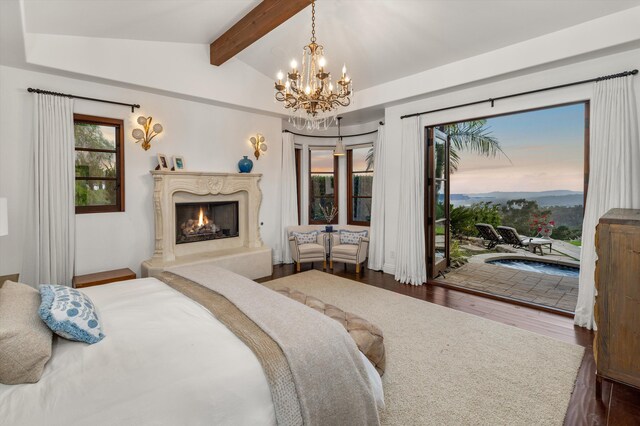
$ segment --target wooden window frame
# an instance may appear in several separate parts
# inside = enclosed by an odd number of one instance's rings
[[[309,149],[308,157],[309,159],[308,175],[309,183],[309,200],[308,204],[309,224],[327,224],[326,221],[316,221],[312,219],[312,212],[311,208],[314,200],[313,194],[312,169],[311,154],[313,150],[321,151],[320,150],[332,151],[332,147],[327,147],[327,149],[320,148],[316,149]],[[333,172],[334,182],[334,206],[339,207],[339,165],[338,156],[334,156],[334,168]],[[336,215],[330,224],[338,224],[338,215]],[[323,174],[329,174],[328,172]]]
[[[347,195],[347,208],[348,212],[347,221],[348,225],[370,226],[370,221],[359,221],[353,220],[353,200],[357,198],[367,198],[372,199],[372,196],[354,196],[353,193],[353,149],[368,147],[368,148],[373,146],[373,144],[369,145],[361,145],[347,148]],[[372,171],[376,170],[374,164],[374,168]]]
[[[79,148],[74,146],[74,151],[97,152],[101,152],[116,153],[116,178],[92,177],[75,177],[75,180],[87,180],[116,181],[116,205],[92,206],[75,206],[75,214],[119,212],[125,212],[125,191],[124,184],[125,180],[124,171],[124,121],[120,119],[102,117],[80,114],[74,114],[74,128],[76,123],[83,123],[114,127],[116,128],[115,137],[115,150],[106,150],[87,148]]]
[[[294,150],[295,156],[296,178],[297,200],[298,225],[300,224],[301,218],[301,169],[302,165],[301,163],[301,159],[302,148],[295,147]]]

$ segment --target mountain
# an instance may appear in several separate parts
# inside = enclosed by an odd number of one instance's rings
[[[463,194],[473,198],[488,198],[513,199],[523,198],[527,199],[543,197],[544,196],[555,196],[576,195],[580,195],[583,193],[578,191],[564,190],[547,190],[549,191],[531,192],[500,192],[500,191],[485,193],[467,194]]]
[[[451,194],[451,203],[455,206],[466,206],[480,202],[491,202],[495,204],[504,204],[509,200],[521,199],[536,200],[541,207],[560,206],[572,206],[583,205],[583,193],[578,191],[562,190],[549,190],[551,191],[529,192],[497,192],[466,194]]]

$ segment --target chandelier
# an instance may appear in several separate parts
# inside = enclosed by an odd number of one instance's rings
[[[330,73],[325,70],[326,62],[322,45],[316,43],[315,30],[315,0],[312,0],[312,29],[310,43],[303,48],[301,70],[298,69],[298,62],[294,59],[291,63],[291,70],[287,74],[287,80],[283,82],[284,76],[282,72],[278,73],[275,85],[275,99],[283,104],[291,113],[289,120],[298,130],[306,129],[311,131],[321,129],[326,130],[335,120],[336,114],[335,110],[340,106],[345,107],[349,105],[352,92],[352,82],[346,71],[346,65],[342,69],[342,74],[335,87]]]

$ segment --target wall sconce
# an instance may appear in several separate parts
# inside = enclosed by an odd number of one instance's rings
[[[152,121],[152,117],[139,116],[136,122],[144,128],[142,129],[134,129],[132,132],[132,136],[136,139],[136,143],[142,142],[141,147],[146,151],[150,149],[151,145],[150,143],[152,139],[163,131],[163,127],[159,122],[151,126]]]
[[[252,137],[251,136],[250,141],[254,149],[254,155],[257,161],[259,159],[261,152],[266,152],[267,150],[267,146],[265,143],[265,139],[263,135],[257,133],[256,137]]]

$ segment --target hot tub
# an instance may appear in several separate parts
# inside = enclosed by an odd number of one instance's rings
[[[553,275],[579,278],[579,267],[535,260],[517,259],[492,259],[485,262],[487,263],[530,272],[535,272]]]

